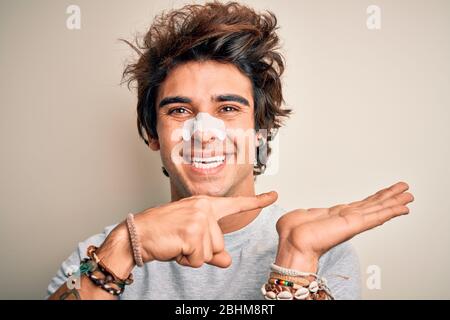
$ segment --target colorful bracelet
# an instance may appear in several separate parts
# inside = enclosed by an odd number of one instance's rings
[[[334,298],[326,284],[326,279],[318,276],[317,274],[290,269],[285,268],[272,264],[271,269],[272,271],[268,283],[263,284],[261,291],[265,299],[270,300],[334,300]],[[310,281],[307,277],[315,279]]]
[[[291,287],[295,289],[297,289],[304,286],[301,286],[293,282],[277,278],[271,278],[273,277],[269,278],[268,283],[282,286]]]
[[[292,282],[300,286],[306,287],[309,286],[310,282],[307,278],[303,277],[297,277],[289,276],[274,272],[271,272],[269,277],[271,278],[275,278]]]

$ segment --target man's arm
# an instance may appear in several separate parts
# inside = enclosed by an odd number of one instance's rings
[[[223,234],[218,222],[221,218],[242,212],[262,209],[276,201],[278,195],[274,192],[251,197],[220,197],[198,196],[187,198],[158,207],[148,209],[136,215],[135,220],[136,230],[140,239],[142,258],[145,263],[155,260],[162,261],[176,260],[182,266],[199,267],[205,263],[224,268],[228,267],[231,263],[231,257],[225,249]],[[98,257],[113,273],[124,280],[128,277],[135,265],[126,225],[123,221],[107,237],[96,253]],[[81,299],[113,299],[117,298],[91,283],[89,278],[83,276],[80,281],[81,287],[77,292]],[[51,295],[49,299],[58,299],[70,290],[64,282],[56,292]],[[72,293],[68,298],[76,298]]]
[[[96,252],[98,257],[119,277],[124,279],[128,277],[134,267],[134,262],[132,253],[128,238],[128,234],[125,225],[122,223],[115,228],[108,236]],[[112,300],[117,299],[117,297],[107,292],[93,283],[86,275],[82,275],[79,281],[80,281],[79,289],[75,289],[81,299],[93,299]],[[67,283],[63,283],[53,294],[49,296],[48,300],[59,300],[66,294],[65,300],[71,300],[76,299],[76,293],[66,295],[72,290],[68,288]]]

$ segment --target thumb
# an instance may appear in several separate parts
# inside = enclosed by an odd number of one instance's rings
[[[223,268],[226,268],[230,266],[232,262],[232,259],[230,255],[227,251],[221,251],[221,252],[214,254],[212,258],[208,263],[207,261],[208,264]]]

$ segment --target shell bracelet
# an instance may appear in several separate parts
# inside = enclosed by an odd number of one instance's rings
[[[270,277],[267,283],[263,284],[261,291],[265,299],[270,300],[334,300],[334,298],[329,288],[328,288],[326,279],[314,273],[304,272],[293,269],[284,268],[272,263]],[[310,281],[306,278],[311,276],[314,280]]]

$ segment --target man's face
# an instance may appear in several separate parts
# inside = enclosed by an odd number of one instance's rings
[[[239,187],[245,184],[253,183],[253,159],[254,141],[252,135],[244,136],[254,132],[254,106],[251,81],[232,64],[226,64],[213,61],[189,62],[178,66],[170,72],[160,87],[156,101],[157,115],[157,126],[158,140],[151,141],[150,146],[154,149],[160,149],[162,162],[170,176],[172,187],[179,196],[184,197],[201,194],[220,196],[232,195],[239,192]],[[211,131],[194,131],[189,141],[183,141],[182,130],[186,121],[194,119],[198,113],[205,113],[215,118],[215,123],[224,123],[227,135],[223,141]],[[184,158],[189,161],[179,161]]]

